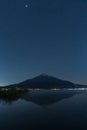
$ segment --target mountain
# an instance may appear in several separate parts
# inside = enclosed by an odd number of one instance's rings
[[[23,88],[29,88],[36,89],[34,88],[45,89],[60,88],[75,88],[75,84],[74,84],[71,82],[59,79],[55,77],[44,74],[43,74],[41,75],[40,75],[32,79],[29,79],[24,81],[20,83],[15,85],[15,86]]]

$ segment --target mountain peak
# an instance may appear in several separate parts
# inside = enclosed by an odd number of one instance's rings
[[[38,76],[46,77],[48,77],[50,76],[46,73],[43,73]]]
[[[40,78],[44,79],[42,78],[49,79],[47,78],[52,79],[54,78],[57,79],[57,78],[52,76],[45,73],[43,73],[33,78],[34,79],[40,79],[38,78],[42,79]]]

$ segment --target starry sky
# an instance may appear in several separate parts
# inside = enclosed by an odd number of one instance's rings
[[[16,83],[26,79],[34,77],[42,73],[46,73],[62,79],[68,80],[76,83],[87,84],[87,4],[86,0],[0,0],[0,85],[5,85],[13,83]]]

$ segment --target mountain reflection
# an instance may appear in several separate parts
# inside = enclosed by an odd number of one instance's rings
[[[38,105],[43,106],[47,106],[55,103],[67,98],[69,98],[75,95],[75,94],[79,94],[80,92],[73,91],[63,90],[58,90],[54,91],[50,90],[43,90],[41,91],[36,91],[30,92],[24,95],[22,98],[23,99],[27,101],[32,102]]]
[[[71,90],[73,91],[65,90],[59,90],[55,91],[51,90],[42,90],[38,91],[32,90],[33,91],[23,90],[19,90],[11,89],[7,91],[5,89],[4,91],[0,90],[0,101],[3,102],[10,104],[11,104],[15,101],[19,100],[20,99],[27,101],[32,102],[36,104],[41,106],[45,106],[53,104],[67,98],[69,98],[75,95],[75,94],[79,94],[80,92],[81,91],[77,91]]]

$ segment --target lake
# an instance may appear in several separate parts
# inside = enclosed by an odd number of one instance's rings
[[[47,129],[59,130],[63,129],[70,130],[87,130],[87,91],[85,90],[55,90],[57,91],[51,90],[41,90],[37,91],[33,90],[25,93],[21,96],[15,100],[6,100],[1,98],[0,101],[0,130],[29,130],[38,129],[43,130],[41,129],[49,130]]]

